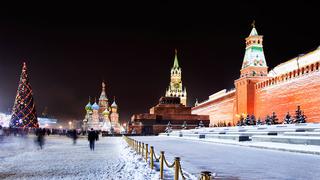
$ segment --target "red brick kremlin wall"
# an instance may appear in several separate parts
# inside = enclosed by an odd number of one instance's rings
[[[204,115],[209,115],[210,123],[210,125],[212,125],[225,122],[226,124],[231,123],[229,124],[233,124],[234,109],[235,101],[235,90],[233,90],[217,98],[210,99],[207,101],[198,105],[198,106],[192,108],[192,112],[193,114]]]
[[[209,115],[211,125],[221,122],[231,123],[235,125],[239,119],[238,114],[245,113],[252,114],[252,110],[256,118],[264,119],[268,115],[275,111],[281,123],[288,111],[294,117],[298,104],[307,117],[307,122],[320,122],[320,51],[319,49],[304,56],[290,60],[277,66],[271,70],[270,76],[260,77],[260,80],[251,81],[253,77],[243,77],[235,81],[236,87],[237,89],[229,92],[221,91],[209,97],[209,99],[192,108],[192,113],[194,114]],[[255,84],[252,86],[239,86],[239,83],[248,83],[249,81]],[[272,76],[272,72],[275,72]]]
[[[256,84],[255,89],[255,116],[264,119],[267,114],[271,115],[270,114],[274,111],[277,115],[280,121],[282,121],[287,112],[294,116],[297,105],[300,105],[302,110],[307,117],[307,122],[320,122],[320,74],[318,66],[315,65],[312,69],[303,68],[299,71],[290,72],[283,76],[278,77]]]

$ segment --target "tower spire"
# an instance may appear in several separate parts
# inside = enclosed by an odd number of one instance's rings
[[[109,105],[108,104],[108,99],[106,93],[106,84],[103,79],[101,86],[102,84],[101,94],[99,98],[99,102],[98,103],[100,107],[99,112],[101,113],[106,109],[107,109]]]
[[[179,65],[177,55],[177,49],[175,49],[175,55],[173,68],[179,68]]]
[[[265,76],[267,73],[267,66],[264,54],[263,47],[263,36],[260,35],[259,36],[255,27],[255,21],[253,21],[251,25],[252,27],[250,34],[246,39],[246,49],[244,57],[242,66],[241,75],[246,76],[256,76],[254,75]],[[242,71],[243,69],[247,69],[249,67],[254,67],[255,69],[250,68],[250,71]]]
[[[169,97],[179,97],[183,105],[186,105],[186,91],[187,90],[183,89],[182,82],[182,71],[180,67],[179,66],[177,55],[177,49],[175,49],[175,54],[173,67],[171,68],[171,72],[170,83],[168,88],[166,92],[166,96]]]
[[[250,33],[249,37],[252,36],[258,36],[257,29],[256,31],[255,24],[255,20],[253,20],[252,24],[251,22],[252,29]]]

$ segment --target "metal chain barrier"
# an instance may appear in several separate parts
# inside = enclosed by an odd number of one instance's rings
[[[167,167],[169,168],[173,168],[175,166],[175,162],[173,162],[170,166],[166,159],[164,155],[164,161]]]
[[[156,162],[159,162],[160,158],[160,156],[158,157],[157,158],[156,153],[153,153],[154,158]]]
[[[181,176],[183,180],[185,180],[186,179],[183,173],[183,171],[181,167],[181,164],[179,162],[179,167]]]
[[[148,144],[135,140],[126,136],[123,136],[128,145],[139,154],[146,160],[146,164],[147,163],[149,158],[150,168],[153,169],[154,167],[154,161],[159,162],[160,160],[160,179],[164,179],[164,173],[163,175],[164,168],[163,164],[164,164],[169,168],[174,168],[174,180],[178,180],[179,179],[179,175],[181,175],[182,179],[185,180],[186,179],[181,166],[180,161],[180,157],[175,157],[174,162],[171,164],[167,161],[164,155],[164,151],[160,151],[160,153],[159,157],[157,157],[153,146],[150,146],[150,151],[148,151],[149,149]],[[210,180],[212,179],[210,171],[202,171],[201,174],[200,180]]]

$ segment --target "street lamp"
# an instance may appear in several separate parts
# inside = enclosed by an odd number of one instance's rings
[[[72,122],[70,121],[69,121],[69,128],[70,130],[72,126]]]

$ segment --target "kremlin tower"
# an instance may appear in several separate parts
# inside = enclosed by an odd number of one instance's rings
[[[235,109],[237,114],[254,114],[254,100],[255,84],[263,80],[268,79],[267,74],[268,76],[268,69],[265,58],[263,48],[263,36],[259,35],[258,34],[253,21],[251,33],[249,35],[246,39],[246,48],[241,70],[240,71],[240,78],[235,81],[236,93],[236,101],[237,101]]]
[[[175,50],[175,55],[173,67],[171,69],[171,80],[165,96],[168,97],[179,97],[180,99],[181,104],[185,105],[186,107],[187,103],[187,95],[186,88],[183,88],[182,83],[182,71],[180,67],[179,66],[177,55],[177,50]]]

